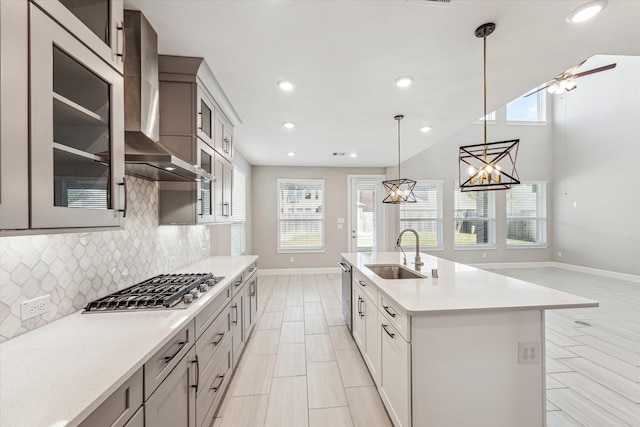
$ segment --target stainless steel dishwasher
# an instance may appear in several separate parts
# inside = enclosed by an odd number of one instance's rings
[[[345,262],[340,262],[339,264],[342,270],[342,307],[344,320],[346,325],[350,332],[352,331],[352,266]]]

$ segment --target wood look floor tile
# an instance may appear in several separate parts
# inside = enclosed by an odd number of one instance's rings
[[[347,405],[346,396],[337,362],[333,361],[327,362],[319,362],[307,363],[307,373],[308,389],[309,409],[323,408],[343,406]]]
[[[569,415],[563,411],[557,410],[558,411],[548,412],[546,418],[547,422],[546,427],[584,427],[584,425],[579,422]]]
[[[267,405],[269,400],[269,394],[263,395],[239,396],[229,398],[229,403],[226,409],[224,416],[218,424],[214,424],[214,426],[225,427],[261,427],[265,425],[265,421],[267,409]]]
[[[305,339],[306,349],[306,358],[307,362],[318,362],[336,360],[335,353],[330,334],[316,334],[312,335],[306,335]]]
[[[309,410],[309,427],[353,427],[353,424],[350,411],[347,405],[346,407],[341,407],[317,409],[313,409]]]
[[[235,383],[232,392],[232,396],[267,394],[269,393],[275,365],[276,355],[248,355],[244,361],[244,365],[240,367],[236,373]]]
[[[302,295],[288,295],[286,298],[285,304],[285,308],[290,307],[303,307],[304,303]]]
[[[270,395],[266,416],[265,427],[304,427],[308,426],[307,385],[306,376],[299,376],[297,377],[284,377],[274,378]]]
[[[554,359],[561,359],[566,358],[577,357],[577,355],[570,350],[574,347],[565,348],[548,341],[546,343],[546,355]]]
[[[336,309],[340,310],[342,307],[342,302],[341,297],[332,296],[330,297],[321,297],[322,304],[325,310],[332,309]]]
[[[345,322],[342,311],[341,309],[325,309],[324,312],[326,320],[328,326],[340,326],[345,324]]]
[[[640,404],[640,384],[614,373],[607,369],[584,358],[573,358],[562,361],[568,366],[585,376],[610,389],[618,393],[636,404]]]
[[[562,388],[566,388],[567,386],[561,383],[554,378],[549,375],[546,375],[546,388],[547,390],[551,389]]]
[[[325,334],[329,333],[328,327],[326,321],[324,314],[319,314],[317,315],[305,315],[305,321],[304,319],[305,327],[305,334],[309,335],[312,334]]]
[[[283,312],[264,312],[258,324],[258,329],[280,329],[282,323],[283,317]]]
[[[385,410],[384,406],[376,389],[373,385],[366,387],[355,387],[345,389],[353,421],[354,427],[369,427],[373,426],[380,427],[392,427],[392,424]]]
[[[336,357],[342,377],[344,387],[374,386],[374,384],[365,362],[357,349],[350,350],[339,350],[335,352]]]
[[[266,329],[264,330],[256,330],[253,332],[246,349],[246,353],[256,355],[277,354],[278,346],[280,335],[280,329]]]
[[[546,403],[546,411],[559,411],[560,409],[552,403],[551,402],[547,400]]]
[[[283,322],[293,322],[297,321],[304,322],[304,310],[302,305],[299,306],[295,306],[285,307],[283,318]]]
[[[283,322],[282,324],[280,336],[280,344],[295,343],[305,343],[305,329],[304,322]]]
[[[274,373],[274,377],[293,376],[302,376],[306,375],[306,367],[305,344],[301,343],[297,343],[295,344],[281,344],[278,348]]]
[[[347,327],[345,326],[336,326],[334,327],[329,327],[329,330],[331,337],[334,349],[336,350],[340,350],[357,349],[356,345]]]
[[[604,366],[609,370],[630,380],[636,382],[640,382],[640,368],[627,363],[601,351],[588,346],[578,346],[576,347],[572,347],[572,351],[586,359],[591,361],[599,365]]]
[[[305,316],[315,315],[319,315],[324,314],[324,309],[322,303],[319,301],[308,301],[304,302],[304,312]]]
[[[640,366],[640,355],[631,350],[626,349],[594,336],[588,335],[586,336],[575,337],[575,340],[579,341],[580,343],[597,349],[609,355],[635,366]]]
[[[264,312],[280,312],[284,311],[285,305],[285,299],[276,299],[270,298],[267,302]]]
[[[547,390],[547,398],[564,412],[586,427],[629,427],[629,425],[592,402],[586,399],[576,392],[568,388],[563,389]]]
[[[553,373],[564,372],[569,372],[574,371],[573,369],[568,367],[561,362],[555,359],[548,357],[546,359],[546,370],[547,374]],[[565,360],[564,358],[563,361]]]

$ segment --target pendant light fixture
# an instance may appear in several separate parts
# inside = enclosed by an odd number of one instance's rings
[[[386,196],[383,200],[383,203],[395,204],[408,202],[409,203],[415,203],[416,199],[413,190],[416,184],[416,181],[402,178],[400,172],[400,121],[405,117],[402,115],[397,115],[393,117],[397,121],[398,133],[398,179],[381,181],[387,192]]]
[[[486,39],[495,29],[495,23],[488,23],[482,25],[475,30],[476,37],[483,38],[484,45],[483,58],[484,117],[483,122],[484,135],[483,144],[467,145],[459,148],[459,173],[460,191],[464,192],[469,191],[501,190],[510,189],[512,185],[520,183],[515,164],[517,156],[519,139],[487,143],[487,105],[486,50]]]

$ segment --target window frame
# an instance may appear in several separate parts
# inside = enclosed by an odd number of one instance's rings
[[[430,222],[435,221],[436,225],[436,245],[426,245],[421,243],[420,250],[430,251],[439,250],[444,250],[444,235],[443,231],[444,227],[443,206],[443,195],[444,181],[440,180],[418,180],[414,189],[414,193],[422,185],[435,186],[436,194],[436,218],[413,218],[412,221],[418,221],[425,220],[425,222]],[[412,204],[401,204],[398,213],[398,222],[400,230],[407,228],[402,226],[402,220],[403,208],[408,207],[415,204],[411,203]],[[402,248],[406,250],[414,250],[416,247],[402,244]]]
[[[494,249],[497,247],[496,240],[496,230],[497,226],[496,213],[496,202],[495,191],[463,192],[466,194],[487,194],[488,216],[486,217],[468,217],[469,220],[487,221],[489,230],[487,243],[463,244],[456,243],[456,223],[460,218],[456,218],[456,193],[460,192],[459,181],[455,181],[454,187],[453,214],[453,244],[454,250],[479,250]]]
[[[547,126],[547,94],[546,90],[541,90],[535,94],[537,102],[537,120],[509,120],[509,105],[519,100],[525,96],[519,97],[506,104],[505,109],[505,121],[507,125],[514,125]]]
[[[291,178],[278,178],[276,186],[277,208],[277,217],[276,252],[279,253],[322,253],[326,252],[326,202],[325,179]],[[281,198],[281,183],[298,184],[303,184],[307,183],[316,185],[320,183],[322,195],[321,219],[304,219],[299,221],[312,221],[321,223],[321,246],[315,247],[310,246],[297,248],[281,247],[281,225],[283,221],[292,221],[290,220],[283,220],[281,216],[282,211]]]
[[[519,185],[534,185],[538,186],[536,201],[536,217],[516,217],[508,215],[509,204],[507,199],[508,193],[505,197],[505,243],[507,249],[548,248],[547,194],[547,181],[524,181]],[[536,235],[542,237],[541,241],[530,243],[509,243],[508,232],[509,220],[520,219],[536,220]]]

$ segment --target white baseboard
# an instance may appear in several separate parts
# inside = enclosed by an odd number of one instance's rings
[[[279,269],[260,269],[259,267],[258,274],[261,275],[290,275],[299,274],[303,275],[310,274],[325,274],[338,273],[341,271],[339,267],[329,267],[327,268],[301,268]]]
[[[604,270],[581,266],[569,264],[556,262],[552,262],[552,267],[575,271],[584,273],[597,275],[628,281],[640,284],[640,276],[636,275],[629,274],[616,272],[612,271]]]
[[[552,262],[509,262],[505,263],[482,263],[468,264],[471,266],[480,269],[498,269],[521,268],[545,268],[552,267]]]

